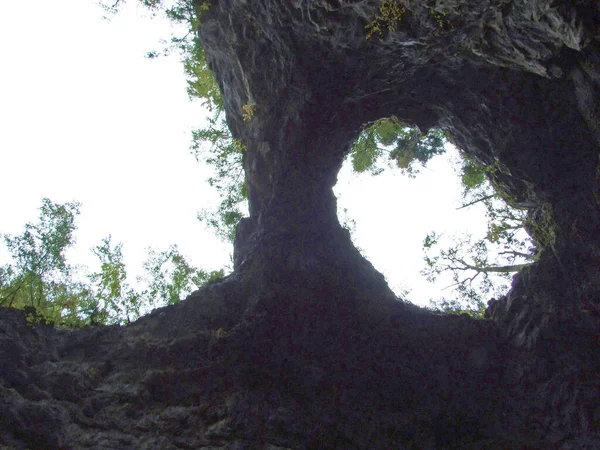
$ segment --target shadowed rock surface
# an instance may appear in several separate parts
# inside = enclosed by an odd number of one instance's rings
[[[368,40],[364,29],[379,13],[380,1],[329,1],[221,0],[212,2],[200,31],[209,61],[222,89],[229,124],[235,136],[246,144],[245,166],[250,196],[250,216],[237,227],[234,274],[195,293],[178,305],[157,310],[129,326],[67,330],[28,325],[23,312],[0,308],[0,443],[8,448],[289,449],[600,448],[600,20],[600,9],[596,1],[401,1],[404,12],[391,32],[385,24]],[[549,247],[537,263],[516,275],[508,295],[489,303],[488,320],[436,315],[397,300],[379,273],[358,252],[338,222],[332,188],[346,151],[365,124],[390,115],[425,129],[441,126],[473,158],[495,168],[491,177],[531,213],[534,235]],[[243,121],[243,105],[256,105],[252,120]]]

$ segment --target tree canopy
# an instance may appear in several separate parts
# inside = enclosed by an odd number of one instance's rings
[[[431,282],[436,282],[441,274],[446,273],[451,274],[454,298],[450,300],[446,298],[433,301],[431,306],[449,312],[470,312],[482,317],[485,307],[485,300],[493,296],[499,296],[508,290],[511,275],[532,263],[542,249],[536,246],[526,230],[528,218],[527,211],[511,205],[509,197],[499,189],[495,188],[489,175],[496,169],[479,164],[461,152],[461,156],[458,170],[463,188],[462,196],[463,204],[459,209],[467,208],[479,204],[484,205],[487,221],[487,232],[484,236],[477,238],[468,233],[448,239],[438,232],[433,231],[428,233],[423,243],[425,266],[421,273]]]
[[[388,166],[398,168],[404,173],[411,177],[415,177],[419,170],[419,165],[424,166],[434,156],[444,153],[444,142],[443,133],[439,130],[431,130],[425,135],[416,127],[412,127],[392,117],[381,119],[367,126],[361,133],[349,152],[353,169],[356,173],[368,172],[375,176],[383,172],[382,160],[387,159]]]
[[[101,244],[91,249],[99,261],[99,271],[80,273],[68,263],[64,252],[75,243],[76,220],[81,205],[76,202],[57,204],[44,197],[37,222],[26,223],[22,234],[15,236],[4,234],[4,242],[11,256],[11,263],[0,266],[0,305],[18,308],[33,308],[40,320],[60,326],[106,325],[131,322],[156,307],[177,303],[183,297],[207,283],[224,276],[223,270],[207,272],[191,265],[175,245],[160,253],[149,248],[147,259],[143,266],[145,274],[138,281],[141,287],[135,288],[128,284],[127,270],[123,258],[123,243],[114,244],[110,235],[102,240]]]

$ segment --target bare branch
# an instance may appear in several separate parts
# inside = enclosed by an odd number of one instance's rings
[[[506,255],[504,254],[515,256],[519,256],[527,259],[531,259],[532,257],[532,255],[530,254],[524,253],[514,250],[509,250],[511,251],[507,251],[499,252],[498,255]]]
[[[456,210],[458,210],[471,206],[477,203],[485,201],[495,197],[497,195],[495,194],[490,194],[492,195],[488,195],[481,198],[468,203],[463,205]]]
[[[464,270],[470,269],[478,272],[479,273],[510,273],[519,271],[526,267],[530,266],[533,263],[526,263],[522,264],[511,265],[501,266],[490,266],[482,267],[474,265],[466,265]]]

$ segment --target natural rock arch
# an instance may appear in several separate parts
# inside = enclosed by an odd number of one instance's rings
[[[392,114],[423,129],[437,126],[446,129],[461,148],[481,162],[498,167],[493,177],[517,202],[529,208],[537,220],[552,224],[552,247],[534,271],[557,273],[551,288],[557,298],[573,297],[572,289],[584,289],[589,302],[597,288],[599,244],[599,166],[600,118],[597,105],[599,56],[597,35],[598,9],[590,2],[581,2],[577,8],[543,2],[511,3],[483,2],[474,3],[448,2],[428,6],[418,2],[401,2],[405,11],[395,25],[396,31],[381,31],[381,39],[365,39],[364,26],[378,16],[377,2],[339,2],[317,1],[274,6],[269,3],[221,3],[207,15],[201,32],[209,59],[224,93],[228,120],[234,134],[248,146],[245,162],[250,198],[250,216],[240,228],[236,245],[236,267],[251,257],[258,258],[257,244],[290,250],[275,237],[280,233],[291,242],[318,241],[318,235],[339,230],[335,216],[335,200],[331,192],[344,152],[363,124]],[[301,265],[314,258],[310,251],[302,255],[283,255],[274,266]],[[255,117],[249,122],[241,119],[244,104],[256,105]],[[325,255],[341,251],[336,240],[336,250],[323,250]],[[585,271],[586,281],[573,282]]]
[[[379,13],[380,1],[330,1],[218,0],[205,15],[200,32],[210,64],[221,87],[230,129],[248,147],[244,161],[250,195],[250,216],[238,226],[234,274],[197,292],[178,306],[160,309],[130,326],[74,331],[28,326],[22,313],[2,309],[2,359],[9,362],[0,369],[0,443],[14,447],[193,448],[592,448],[600,445],[598,334],[600,330],[600,238],[599,183],[600,13],[594,1],[564,2],[437,1],[404,0],[402,18],[367,41],[364,29]],[[483,163],[497,165],[496,181],[542,220],[553,219],[554,243],[536,265],[518,274],[508,295],[490,306],[490,321],[435,315],[397,301],[380,274],[354,248],[338,222],[332,188],[345,152],[363,124],[392,114],[423,129],[441,125],[466,152]],[[244,105],[255,105],[253,119],[244,121]]]

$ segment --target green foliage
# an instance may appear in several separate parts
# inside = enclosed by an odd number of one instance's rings
[[[222,111],[224,108],[223,101],[220,90],[213,73],[209,68],[205,58],[204,50],[198,37],[194,37],[188,42],[183,42],[179,45],[182,52],[182,59],[184,70],[188,83],[187,92],[190,99],[200,99],[203,106],[207,107],[209,111]]]
[[[233,146],[236,148],[239,153],[244,153],[247,149],[246,145],[241,140],[237,139],[234,138],[232,141]]]
[[[428,309],[439,313],[459,315],[467,315],[473,318],[479,319],[483,319],[484,317],[486,307],[483,301],[478,300],[470,304],[466,304],[458,300],[453,299],[442,298],[438,300],[431,299]]]
[[[168,19],[175,23],[186,22],[190,24],[192,30],[196,30],[200,25],[200,20],[203,14],[209,10],[211,5],[210,1],[206,0],[199,1],[195,0],[138,0],[139,3],[153,14],[163,12]],[[106,18],[117,14],[120,8],[127,0],[110,0],[108,4],[103,0],[99,0],[98,4],[107,14]]]
[[[60,204],[54,204],[47,198],[43,198],[38,223],[26,223],[24,232],[19,236],[3,235],[5,243],[15,262],[18,270],[27,273],[34,273],[42,278],[54,272],[65,273],[68,269],[64,253],[74,242],[75,216],[79,214],[80,203],[75,202]]]
[[[75,215],[79,213],[79,203],[54,204],[49,199],[43,199],[38,223],[26,223],[24,232],[20,236],[3,235],[12,258],[12,263],[0,267],[0,305],[22,309],[29,308],[26,318],[31,325],[46,324],[69,327],[79,327],[89,325],[104,325],[131,322],[155,306],[175,303],[185,294],[223,276],[223,270],[206,272],[196,268],[188,263],[174,245],[165,252],[159,253],[149,250],[149,259],[145,262],[147,289],[136,291],[127,284],[127,273],[123,257],[122,244],[113,244],[110,235],[92,250],[98,258],[100,265],[99,270],[86,276],[88,283],[73,279],[74,271],[66,260],[64,251],[74,243]]]
[[[101,266],[100,271],[89,275],[90,280],[94,294],[92,307],[90,316],[93,323],[120,323],[125,322],[130,323],[139,318],[142,301],[141,295],[133,290],[126,282],[127,274],[122,253],[122,244],[112,245],[110,234],[107,238],[103,239],[102,244],[94,248],[93,252],[99,259]]]
[[[178,23],[187,23],[191,31],[197,31],[201,24],[201,17],[210,9],[211,3],[207,0],[198,1],[194,0],[177,0],[171,3],[171,5],[167,7],[161,0],[150,0],[150,2],[155,3],[157,8],[162,7],[167,18],[173,22]],[[140,0],[143,2],[147,2],[149,0]]]
[[[243,155],[246,150],[245,144],[239,140],[233,138],[227,126],[223,111],[210,118],[208,128],[193,130],[191,150],[198,161],[204,161],[214,168],[214,175],[207,180],[210,186],[215,188],[220,195],[221,201],[216,211],[206,209],[199,212],[198,218],[217,233],[220,238],[226,241],[233,242],[235,235],[235,228],[237,224],[247,210],[247,202],[248,196],[243,165]]]
[[[75,216],[79,214],[79,203],[75,202],[55,204],[45,197],[42,202],[37,223],[27,223],[22,234],[15,236],[3,234],[4,241],[13,261],[13,265],[6,265],[0,268],[0,305],[21,308],[31,306],[47,317],[60,315],[62,306],[55,297],[55,291],[52,287],[59,286],[63,279],[69,276],[71,269],[65,258],[65,252],[75,241],[73,234],[75,229]]]
[[[122,253],[122,244],[112,245],[110,236],[103,240],[103,244],[94,249],[94,253],[100,258],[101,270],[89,276],[94,294],[90,299],[86,309],[91,322],[103,324],[130,322],[134,321],[142,314],[154,308],[178,303],[185,296],[208,283],[224,276],[224,270],[206,272],[190,264],[175,245],[160,253],[148,248],[148,257],[143,264],[145,275],[137,279],[146,285],[145,290],[137,291],[127,285],[127,275]]]
[[[36,314],[28,314],[31,323],[42,323],[42,317],[44,323],[62,326],[81,326],[86,324],[93,301],[90,288],[83,283],[72,281],[74,271],[66,260],[65,251],[75,243],[74,234],[76,229],[75,216],[79,214],[80,204],[76,202],[56,204],[44,197],[40,211],[40,215],[37,223],[26,223],[24,232],[19,236],[4,235],[6,245],[12,257],[13,264],[0,268],[0,297],[2,305],[18,308],[32,307]]]
[[[376,163],[381,156],[383,150],[378,147],[375,134],[370,128],[368,128],[360,134],[358,138],[350,152],[353,169],[356,172],[361,173],[366,171],[370,171],[371,175],[377,175],[381,173],[383,169],[376,167]]]
[[[486,171],[483,166],[476,163],[473,160],[465,158],[463,166],[462,165],[461,181],[465,192],[470,190],[481,186],[487,181],[486,176]]]
[[[411,127],[395,118],[387,118],[375,122],[364,129],[355,142],[350,152],[353,170],[358,173],[369,171],[373,175],[378,175],[385,170],[379,163],[386,154],[389,167],[399,168],[401,172],[413,178],[419,171],[418,166],[424,166],[434,156],[444,153],[444,141],[443,134],[437,130],[432,130],[424,136],[416,127]]]
[[[390,158],[395,160],[399,168],[405,171],[409,176],[414,177],[418,172],[413,163],[417,160],[423,167],[433,156],[445,153],[443,136],[440,131],[434,130],[423,136],[418,130],[413,129],[410,132],[400,136],[395,149],[390,152]]]
[[[44,325],[50,326],[54,324],[53,320],[42,315],[33,307],[26,307],[25,309],[26,313],[25,317],[26,321],[29,326]]]
[[[426,251],[424,258],[426,265],[422,272],[429,282],[436,282],[439,275],[443,273],[451,273],[452,283],[449,287],[453,288],[460,311],[466,310],[479,311],[484,305],[484,299],[490,294],[497,295],[507,288],[510,274],[515,272],[524,267],[524,265],[499,265],[490,250],[489,243],[486,239],[473,240],[470,235],[455,238],[451,240],[451,246],[439,249],[438,245],[442,236],[432,232],[425,239],[423,246]],[[490,274],[494,274],[501,278],[492,278]]]
[[[462,154],[461,178],[463,186],[463,199],[465,203],[462,208],[471,206],[480,203],[484,205],[488,222],[488,229],[485,239],[492,244],[497,245],[508,264],[514,264],[516,259],[520,258],[529,261],[533,260],[540,249],[536,247],[525,231],[527,229],[528,213],[524,209],[515,207],[513,199],[493,182],[488,181],[486,174],[493,174],[499,169],[494,165],[487,168]]]
[[[59,283],[52,283],[49,287],[52,293],[52,303],[56,305],[60,305],[60,310],[56,307],[56,314],[51,318],[55,325],[69,327],[80,327],[88,325],[92,323],[106,323],[99,320],[95,320],[93,307],[97,303],[95,295],[92,291],[90,286],[83,282],[76,281],[71,278],[67,278]],[[45,317],[50,317],[47,313]]]
[[[438,310],[457,312],[470,311],[479,316],[484,308],[484,299],[500,295],[507,290],[511,274],[517,272],[531,263],[539,250],[525,231],[527,212],[510,206],[502,197],[502,193],[495,189],[486,176],[498,170],[494,167],[484,167],[461,153],[461,165],[459,171],[463,186],[463,208],[479,204],[484,205],[488,222],[488,229],[486,235],[476,240],[469,234],[447,240],[441,245],[442,236],[434,232],[428,234],[423,243],[425,268],[422,272],[430,282],[436,282],[441,274],[446,273],[452,277],[452,289],[457,299],[450,301],[442,300],[432,303]]]
[[[166,303],[170,305],[178,303],[182,297],[208,283],[224,276],[224,270],[214,271],[208,273],[191,265],[179,251],[176,245],[172,245],[167,251],[157,252],[151,249],[148,250],[148,258],[144,264],[146,275],[144,279],[149,287],[145,295],[149,304],[155,307],[162,306]]]
[[[107,5],[104,0],[99,0],[97,3],[106,13],[105,19],[107,19],[111,16],[113,16],[118,13],[119,9],[127,0],[110,0]],[[155,13],[161,5],[162,0],[138,0],[142,5],[152,12]]]
[[[396,0],[382,0],[379,9],[379,14],[375,15],[372,21],[365,25],[366,39],[370,39],[374,34],[378,33],[380,42],[383,42],[384,32],[386,28],[389,32],[393,32],[397,31],[398,26],[406,10],[398,4]]]
[[[213,73],[208,66],[205,55],[204,49],[198,36],[197,32],[201,25],[201,20],[204,14],[210,10],[211,5],[210,1],[184,0],[137,0],[153,14],[163,13],[172,24],[184,24],[189,31],[182,37],[172,36],[167,47],[160,52],[155,50],[147,52],[147,57],[151,59],[177,51],[181,59],[188,84],[187,91],[190,99],[198,99],[211,111],[223,111],[223,102],[220,90]],[[108,4],[101,0],[98,4],[110,15],[116,14],[125,0],[117,0]]]

